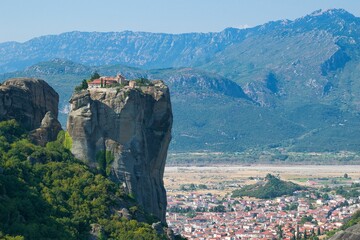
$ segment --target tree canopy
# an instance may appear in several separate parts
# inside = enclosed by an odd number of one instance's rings
[[[285,195],[291,195],[295,191],[304,189],[301,186],[291,182],[287,182],[279,179],[281,178],[268,174],[265,178],[265,183],[261,184],[254,184],[245,186],[240,189],[233,191],[233,197],[240,197],[245,196],[254,197],[262,199],[268,199],[278,197]]]
[[[117,213],[120,208],[130,208],[135,205],[134,201],[121,191],[119,186],[104,176],[104,172],[91,169],[75,158],[65,146],[66,134],[60,134],[57,141],[48,143],[45,148],[32,144],[27,138],[27,133],[13,120],[0,122],[0,239],[88,239],[92,224],[100,224],[100,234],[102,239],[162,239],[148,223],[143,223],[136,221],[136,214],[140,214],[144,220],[146,216],[142,210],[138,210],[131,221],[121,217]]]

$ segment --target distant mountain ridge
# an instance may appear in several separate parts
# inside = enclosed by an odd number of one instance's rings
[[[130,66],[152,68],[158,68],[193,65],[196,61],[223,49],[233,42],[237,42],[242,39],[244,34],[239,34],[242,30],[237,30],[235,35],[232,29],[217,33],[193,33],[176,35],[168,34],[124,31],[126,32],[110,32],[106,33],[92,32],[69,32],[58,35],[51,35],[39,37],[23,43],[17,43],[13,42],[0,44],[0,51],[2,54],[0,61],[0,72],[17,70],[36,63],[42,61],[50,60],[56,58],[65,58],[77,62],[90,65],[121,64],[125,64]],[[19,62],[19,59],[27,59]]]
[[[317,11],[307,16],[293,21],[287,20],[272,22],[252,28],[242,29],[228,28],[221,32],[205,33],[169,34],[125,31],[121,32],[69,32],[57,35],[50,35],[38,37],[23,43],[7,42],[0,44],[0,72],[7,72],[21,69],[41,61],[45,61],[57,58],[65,58],[77,62],[89,65],[122,64],[135,67],[152,68],[181,67],[196,66],[208,62],[215,54],[220,52],[232,45],[243,41],[254,35],[262,35],[281,31],[281,34],[287,34],[286,30],[293,29],[297,33],[312,30],[326,31],[335,36],[347,36],[359,39],[359,19],[344,10],[338,9],[323,11]],[[334,28],[334,23],[340,25],[342,28]]]
[[[281,159],[292,156],[292,152],[334,152],[345,151],[360,152],[360,122],[360,38],[360,19],[342,9],[332,9],[324,11],[317,11],[293,21],[282,20],[247,29],[229,28],[217,33],[168,34],[135,32],[107,33],[93,33],[73,32],[36,38],[24,43],[9,42],[0,44],[0,72],[12,69],[24,69],[25,70],[0,74],[0,81],[12,77],[28,76],[46,79],[61,95],[60,106],[65,109],[68,100],[75,85],[95,71],[103,75],[114,75],[120,72],[128,78],[146,77],[152,79],[163,79],[169,87],[172,97],[174,116],[173,138],[170,148],[172,152],[195,151],[218,151],[239,152],[251,149],[264,149],[278,152]],[[67,116],[61,113],[63,119]]]

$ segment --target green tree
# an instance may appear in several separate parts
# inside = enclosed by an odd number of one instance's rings
[[[145,78],[138,78],[140,79],[135,79],[137,85],[140,86],[151,86],[152,84],[152,83],[149,79]]]
[[[97,71],[96,71],[91,75],[90,80],[92,80],[99,79],[101,77]]]
[[[322,195],[323,199],[326,200],[330,200],[330,198],[328,194],[326,193]]]
[[[297,223],[296,230],[296,239],[300,239],[301,237],[299,225]]]
[[[218,205],[214,207],[209,209],[210,212],[226,212],[225,206],[222,205]]]
[[[84,79],[81,84],[82,89],[87,89],[88,87],[88,83],[86,79]]]
[[[0,239],[7,240],[24,240],[24,237],[22,236],[14,236],[4,235],[1,231],[0,234]]]
[[[344,230],[356,224],[360,223],[360,210],[358,210],[358,211],[354,213],[350,219],[348,219],[342,227],[343,231]]]
[[[71,137],[69,133],[67,132],[69,131],[65,131],[65,135],[63,143],[63,145],[66,149],[71,150],[73,142]]]
[[[306,215],[302,217],[300,223],[303,224],[307,222],[312,222],[313,218],[311,215]]]
[[[277,236],[278,234],[279,239],[282,239],[283,235],[283,233],[282,226],[280,225],[278,225]]]
[[[199,184],[198,187],[200,189],[208,189],[207,185],[203,184]]]
[[[189,218],[193,218],[196,217],[197,213],[196,215],[196,212],[193,210],[189,212],[185,215]]]
[[[110,151],[105,150],[101,150],[96,153],[96,159],[98,164],[98,168],[103,176],[109,176],[110,174],[111,168],[111,164],[114,160],[114,156],[113,155]]]
[[[82,90],[86,90],[88,88],[88,84],[86,79],[85,79],[80,83],[81,84],[75,87],[75,91],[78,92]]]

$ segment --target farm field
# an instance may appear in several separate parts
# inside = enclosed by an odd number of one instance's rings
[[[281,179],[292,181],[299,184],[316,187],[320,187],[326,185],[331,185],[332,183],[341,184],[350,184],[353,182],[360,181],[360,165],[241,165],[229,166],[225,165],[223,166],[206,166],[201,167],[195,166],[183,167],[185,166],[177,167],[173,166],[165,168],[164,180],[168,195],[177,194],[181,191],[181,185],[206,185],[208,189],[197,189],[197,192],[209,192],[224,195],[231,192],[235,188],[240,185],[245,185],[254,183],[259,178],[263,178],[269,173],[275,175],[279,175]],[[347,179],[343,178],[344,174],[348,175]]]

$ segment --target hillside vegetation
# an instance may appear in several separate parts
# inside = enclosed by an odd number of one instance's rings
[[[281,180],[277,177],[269,174],[265,178],[265,182],[263,183],[247,185],[238,190],[233,191],[232,197],[244,197],[244,196],[257,198],[262,199],[269,199],[279,197],[286,195],[292,195],[296,191],[304,189],[303,187],[294,183]]]
[[[119,186],[95,170],[89,169],[86,165],[75,159],[66,147],[65,134],[60,133],[57,141],[48,143],[45,147],[36,146],[27,139],[27,133],[13,120],[0,122],[0,239],[88,239],[91,232],[101,239],[162,239],[149,224],[137,221],[138,220],[152,222],[152,218],[135,205],[135,201],[121,191]],[[128,214],[121,213],[123,207],[130,210]]]

